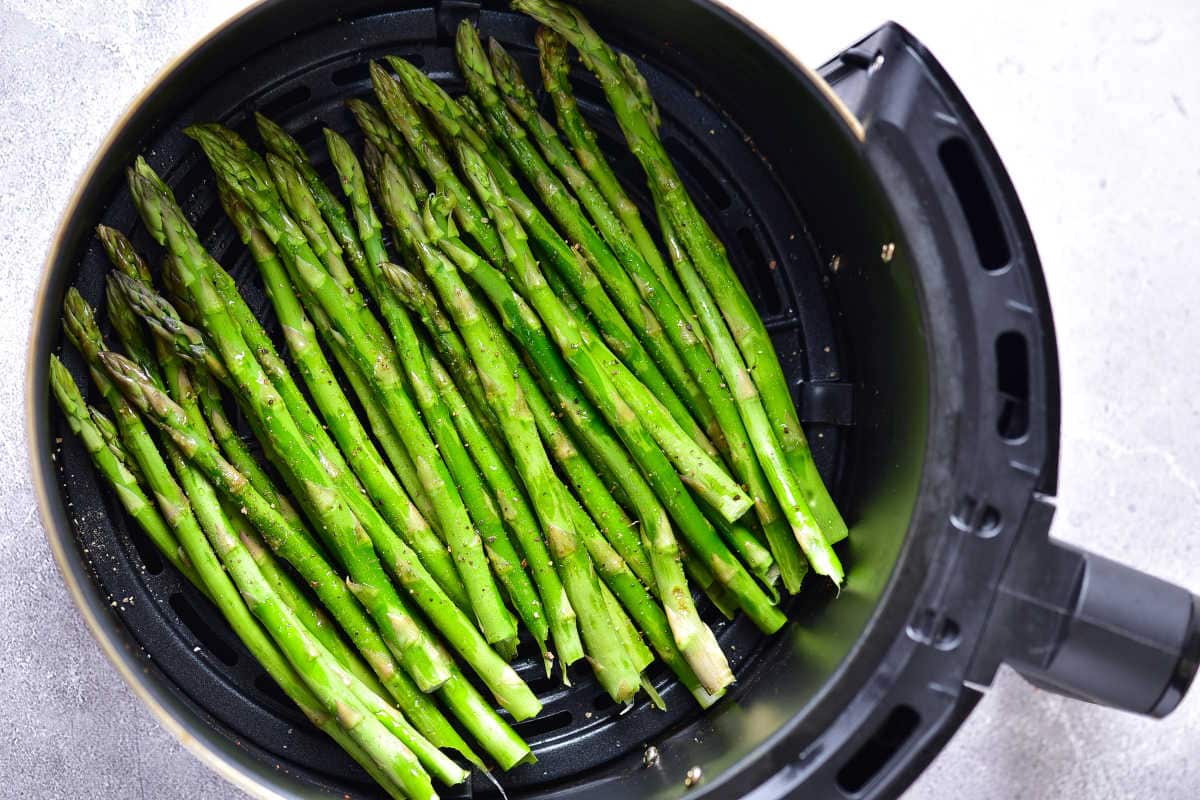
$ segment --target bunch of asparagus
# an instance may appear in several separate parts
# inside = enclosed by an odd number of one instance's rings
[[[689,197],[659,140],[657,108],[633,62],[607,47],[578,12],[552,0],[513,0],[539,22],[540,72],[557,120],[545,119],[515,62],[495,40],[485,46],[469,23],[459,29],[456,48],[469,93],[456,100],[402,58],[370,65],[375,99],[347,101],[365,139],[362,160],[342,135],[324,131],[338,186],[327,186],[298,142],[266,117],[256,117],[265,155],[226,127],[208,124],[187,129],[215,170],[221,203],[256,264],[280,325],[287,356],[279,352],[230,277],[206,250],[168,187],[142,158],[129,170],[129,185],[144,226],[164,251],[160,288],[126,236],[106,226],[97,230],[114,267],[107,285],[107,318],[124,354],[106,343],[93,310],[74,288],[65,298],[64,323],[112,417],[87,404],[63,362],[51,360],[52,388],[71,427],[125,507],[167,559],[212,601],[288,696],[395,797],[435,798],[432,777],[449,786],[468,776],[457,760],[508,770],[533,756],[490,699],[517,721],[537,715],[541,703],[510,665],[522,635],[534,643],[549,670],[585,659],[613,701],[631,703],[640,689],[662,703],[643,673],[658,657],[706,708],[735,680],[716,638],[697,612],[689,579],[728,616],[742,610],[767,634],[784,625],[777,586],[795,594],[809,568],[840,585],[844,574],[832,546],[847,530],[815,468],[770,339],[718,240]],[[608,164],[571,94],[568,47],[596,74],[652,192],[665,254]],[[227,397],[244,413],[270,464],[258,462],[229,420]]]

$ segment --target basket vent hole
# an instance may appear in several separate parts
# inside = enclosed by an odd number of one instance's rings
[[[335,71],[331,74],[330,79],[333,84],[337,86],[347,86],[368,82],[370,75],[370,70],[369,63],[362,63],[346,67]]]
[[[1010,260],[1010,252],[1000,218],[982,174],[968,144],[961,138],[953,137],[940,144],[938,154],[968,223],[980,263],[988,272],[995,272],[1006,266]]]
[[[677,164],[681,164],[685,172],[700,185],[701,189],[721,211],[726,210],[732,205],[732,198],[721,181],[701,159],[681,142],[673,137],[669,137],[664,140],[664,145],[671,157]]]
[[[615,703],[609,695],[603,693],[596,696],[593,702],[593,708],[599,712],[606,712],[617,708],[617,703]]]
[[[561,710],[551,714],[541,715],[513,725],[514,730],[523,738],[528,739],[541,735],[548,734],[571,725],[573,718],[571,712],[567,710]]]
[[[169,603],[180,619],[193,634],[203,647],[224,664],[231,667],[238,663],[238,652],[211,626],[183,594],[175,593],[169,596]]]
[[[130,526],[130,539],[139,558],[148,574],[153,575],[160,575],[164,569],[164,564],[162,556],[154,545],[145,534],[141,531],[140,526]]]
[[[281,94],[274,98],[262,104],[258,109],[264,115],[272,118],[306,101],[312,94],[310,89],[306,86],[299,86]]]
[[[783,311],[782,300],[784,295],[774,287],[770,272],[775,261],[767,256],[755,232],[746,226],[738,230],[736,235],[744,254],[746,269],[740,272],[755,303],[761,310],[764,316],[773,316]]]
[[[1029,431],[1029,364],[1028,347],[1025,337],[1016,331],[1008,331],[998,337],[995,344],[997,371],[996,382],[999,404],[999,410],[996,423],[999,435],[1007,442],[1019,442]]]
[[[871,736],[846,763],[836,776],[838,786],[846,794],[853,795],[865,788],[874,778],[880,774],[896,754],[900,752],[918,728],[921,720],[919,713],[909,705],[897,705]]]

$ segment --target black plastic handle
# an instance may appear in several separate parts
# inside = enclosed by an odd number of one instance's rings
[[[1178,705],[1195,677],[1200,660],[1200,598],[1185,589],[1106,558],[1053,541],[1046,535],[1053,508],[1043,501],[1035,503],[1005,573],[989,623],[985,661],[1009,663],[1033,684],[1060,694],[1140,714],[1162,718]]]

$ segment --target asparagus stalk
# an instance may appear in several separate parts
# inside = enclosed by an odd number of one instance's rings
[[[827,542],[843,538],[847,529],[816,469],[770,337],[730,263],[722,245],[685,190],[637,94],[617,58],[579,12],[555,0],[514,0],[514,7],[557,31],[582,53],[586,64],[598,77],[634,155],[640,160],[662,209],[715,302],[744,361],[744,367],[760,392],[762,405],[786,461],[797,480],[799,495],[810,517],[814,517]],[[814,566],[817,572],[838,580],[839,567],[829,563]],[[780,497],[780,505],[788,512],[788,499]],[[769,465],[762,465],[770,476]]]
[[[599,275],[627,314],[641,303],[648,307],[661,325],[663,333],[676,353],[683,359],[678,368],[685,367],[693,383],[684,385],[692,394],[686,395],[692,402],[692,409],[705,425],[710,438],[719,445],[724,434],[722,418],[716,414],[718,405],[723,403],[736,419],[736,412],[700,339],[696,336],[669,292],[647,260],[623,221],[619,218],[597,186],[559,137],[552,124],[539,113],[536,100],[524,81],[517,64],[494,38],[487,43],[495,84],[511,112],[535,141],[546,161],[557,170],[592,219],[619,265],[617,270],[600,270]]]
[[[420,165],[439,188],[452,196],[457,202],[455,214],[460,225],[491,258],[498,259],[503,258],[503,250],[496,234],[468,189],[455,174],[435,136],[426,127],[420,115],[410,101],[400,83],[379,64],[372,61],[371,76],[376,95],[388,119],[405,138]]]
[[[220,177],[236,194],[247,190],[253,195],[238,195],[254,212],[260,226],[277,247],[302,294],[309,295],[312,307],[328,314],[335,328],[339,319],[353,327],[354,335],[344,337],[348,346],[359,345],[353,352],[363,374],[370,373],[376,382],[391,377],[390,390],[377,392],[381,401],[404,412],[407,427],[394,418],[392,423],[407,433],[405,442],[414,463],[423,462],[427,470],[422,482],[440,520],[442,533],[449,545],[467,596],[488,641],[510,643],[516,636],[515,620],[505,607],[492,579],[479,535],[475,532],[458,489],[452,481],[446,462],[420,421],[402,384],[395,353],[385,332],[371,313],[353,300],[346,287],[330,278],[309,246],[305,233],[284,210],[266,168],[258,166],[254,158],[229,145],[225,135],[212,125],[188,130],[204,147]],[[386,559],[394,568],[399,562],[399,541],[395,541],[373,507],[344,491],[343,495],[353,506],[355,513],[368,528],[368,533],[382,534],[387,548]],[[294,181],[288,191],[293,201],[303,198]],[[324,299],[318,300],[311,280],[322,286],[326,292]],[[273,170],[276,174],[286,173],[287,167],[275,159]],[[239,179],[249,180],[246,186],[237,185]]]
[[[356,586],[364,587],[356,594],[378,624],[385,643],[405,665],[422,691],[431,691],[448,678],[447,668],[427,639],[414,631],[410,611],[384,573],[371,542],[340,492],[332,473],[330,457],[310,445],[245,340],[240,328],[231,320],[222,297],[200,271],[202,248],[176,204],[161,196],[158,207],[167,242],[185,286],[221,352],[221,358],[245,406],[257,420],[276,453],[285,453],[296,483],[305,493],[304,498],[332,548],[340,555]],[[127,280],[125,288],[135,306],[143,308],[166,304],[137,282]],[[144,177],[135,175],[143,194],[155,190]]]
[[[409,386],[426,423],[477,527],[493,569],[543,650],[548,631],[542,616],[540,601],[511,541],[495,506],[461,441],[447,408],[434,388],[407,312],[386,289],[375,294],[380,308],[391,331],[399,361],[405,367]],[[481,625],[491,641],[500,642],[516,639],[516,623],[500,601],[492,573],[483,563],[476,569],[461,568],[479,563],[468,558],[460,562],[460,574],[471,598],[496,598],[479,612]],[[312,203],[304,210],[304,187],[297,171],[269,155],[267,160],[276,183],[291,210],[300,218],[317,210]],[[453,538],[449,542],[453,551],[459,551],[461,547]],[[387,469],[380,463],[375,469]]]
[[[428,493],[435,506],[448,512],[441,531],[449,538],[453,527],[458,535],[471,532],[471,527],[459,495],[402,386],[392,353],[376,345],[348,306],[343,289],[333,282],[320,266],[297,226],[280,208],[269,188],[226,145],[195,130],[223,177],[255,213],[260,225],[280,250],[298,280],[323,307],[337,330],[342,334],[364,374],[371,378],[377,395],[397,430],[403,430],[421,458],[413,457],[431,486],[440,485],[442,490]],[[452,645],[471,664],[514,717],[521,719],[534,715],[541,705],[512,669],[489,648],[486,641],[432,579],[411,550],[403,548],[403,569],[398,569],[398,576]]]
[[[690,335],[707,345],[693,309],[677,279],[665,262],[634,203],[630,200],[597,144],[595,133],[580,114],[569,82],[565,40],[550,28],[541,27],[536,35],[544,83],[556,108],[559,125],[572,147],[579,164],[625,226],[665,293],[671,297]],[[791,593],[797,592],[807,569],[750,443],[744,427],[711,360],[705,358],[711,369],[702,375],[694,372],[710,398],[720,395],[723,402],[712,401],[728,446],[728,455],[736,477],[743,482],[755,503],[755,509],[785,587]],[[649,96],[642,99],[654,113],[657,128],[657,110]]]
[[[696,427],[692,409],[706,425],[711,419],[711,409],[649,308],[645,306],[612,250],[592,227],[569,190],[555,177],[554,170],[540,155],[517,119],[508,111],[497,89],[496,79],[474,27],[468,23],[459,26],[456,53],[471,94],[478,101],[495,134],[570,239],[576,243],[583,258],[593,266],[599,282],[588,281],[589,274],[579,269],[577,259],[554,265],[583,302],[595,316],[600,328],[614,338],[623,338],[630,326],[621,322],[621,313],[641,335],[640,346],[629,350],[629,366],[664,404],[681,427],[690,431]],[[707,438],[696,430],[697,441],[707,445]],[[641,356],[647,353],[654,358],[642,361]]]
[[[577,624],[577,617],[554,567],[529,502],[512,472],[506,453],[501,453],[493,442],[485,432],[446,369],[438,360],[427,344],[423,342],[423,351],[436,387],[443,397],[466,445],[492,489],[506,522],[517,536],[541,597],[546,624],[553,639],[555,652],[564,669],[584,656]],[[547,673],[551,671],[550,653],[543,652]]]
[[[386,204],[396,216],[404,215],[404,226],[427,274],[456,322],[478,369],[488,401],[503,430],[513,459],[561,572],[561,578],[598,679],[615,702],[625,702],[635,694],[641,680],[608,619],[598,581],[586,552],[580,548],[569,512],[567,488],[558,480],[540,439],[526,401],[495,342],[495,332],[488,328],[455,267],[427,239],[413,198],[406,185],[385,175],[380,184],[387,190],[394,190],[403,198]],[[391,272],[385,266],[384,273],[394,283]]]
[[[58,357],[52,355],[50,369],[51,387],[70,429],[81,441],[103,479],[111,486],[122,505],[164,557],[190,582],[202,591],[207,591],[206,586],[189,562],[163,516],[148,498],[126,460],[127,455],[117,439],[112,441],[96,422],[96,414],[91,413],[69,372]]]
[[[361,727],[369,736],[358,743],[374,754],[381,766],[392,766],[408,792],[424,797],[436,797],[413,751],[445,782],[456,783],[466,778],[466,773],[425,740],[387,704],[336,663],[327,650],[305,630],[302,624],[263,578],[246,549],[231,529],[214,526],[208,534],[230,575],[253,612],[260,619],[330,713],[339,714],[352,736]],[[187,412],[161,391],[140,367],[123,357],[109,351],[99,357],[129,400],[168,435],[173,445],[192,462],[193,449],[201,448],[214,455],[216,451],[200,432],[191,427]],[[190,393],[181,370],[168,370],[177,393]],[[220,508],[209,501],[194,504],[198,508]],[[233,475],[229,478],[246,482],[244,476]]]
[[[526,348],[536,348],[544,365],[559,363],[549,337],[553,337],[562,356],[580,376],[580,382],[628,447],[646,479],[655,487],[658,497],[674,512],[676,519],[695,547],[714,563],[725,567],[716,573],[738,596],[740,604],[766,631],[774,631],[786,620],[771,603],[724,545],[697,506],[642,421],[647,410],[637,394],[617,385],[609,376],[611,371],[620,377],[622,365],[597,342],[586,335],[541,278],[537,265],[519,237],[523,234],[517,222],[502,205],[495,183],[479,155],[463,144],[458,150],[468,175],[498,224],[516,242],[515,251],[521,254],[521,264],[512,266],[515,280],[546,323],[546,330],[523,321],[531,315],[510,313],[508,320],[523,327],[519,337]],[[487,280],[489,285],[479,285],[493,297],[493,305],[519,310],[522,304],[514,304],[509,283],[496,281],[488,269],[476,269],[472,276]],[[556,380],[555,392],[577,396],[579,392]]]
[[[268,151],[292,165],[300,174],[335,239],[341,254],[359,274],[366,268],[367,256],[364,246],[359,240],[353,223],[345,208],[334,193],[319,176],[301,145],[281,127],[260,113],[255,113],[255,121]],[[331,246],[330,251],[338,252]]]
[[[523,362],[503,337],[496,339],[506,351],[507,365],[512,369],[530,406],[544,441],[584,504],[622,560],[635,576],[655,593],[659,590],[642,542],[636,534],[634,526],[588,460],[579,453],[569,433]],[[396,281],[398,295],[425,326],[436,349],[453,371],[464,368],[474,371],[461,338],[441,310],[431,289],[412,273],[397,267],[389,272]],[[642,532],[653,530],[660,524],[670,526],[669,519],[649,487],[611,432],[590,438],[589,444],[605,443],[619,469],[615,469],[643,518]],[[711,573],[695,558],[684,560],[685,568],[699,578],[697,582],[729,618],[737,604],[727,598]],[[680,671],[677,658],[668,655],[675,645],[668,639],[655,641],[656,630],[670,635],[670,628],[655,628],[654,621],[645,619],[632,612],[664,660],[688,686],[695,674],[684,664],[692,677]],[[613,574],[605,569],[613,560],[604,553],[597,555],[592,540],[584,540],[603,579],[631,609],[629,596],[613,586]],[[439,240],[448,254],[470,252],[463,244],[447,238]],[[500,324],[485,304],[477,306],[491,330],[500,330]],[[571,419],[576,423],[595,422],[595,430],[608,427],[583,413]],[[678,559],[674,552],[654,551],[657,557]],[[576,527],[583,535],[586,521],[576,515]],[[673,536],[654,535],[657,542],[673,541]],[[669,561],[657,569],[668,575],[671,568]],[[691,602],[689,593],[680,602]],[[431,228],[434,238],[440,235]]]
[[[566,41],[550,28],[540,27],[535,35],[539,53],[539,63],[544,85],[554,106],[559,129],[564,133],[580,166],[592,180],[634,240],[643,257],[677,307],[689,322],[696,318],[683,290],[663,256],[635,204],[628,196],[598,145],[596,134],[580,112],[570,83]],[[703,337],[696,325],[691,333],[698,337]]]
[[[424,559],[430,548],[423,529],[433,517],[432,507],[424,493],[415,466],[364,377],[347,351],[343,342],[334,333],[326,314],[313,307],[312,322],[332,352],[365,411],[370,428],[384,451],[411,502],[417,506],[421,520],[409,512],[407,503],[401,502],[388,510],[394,515],[403,510],[413,525],[410,543]],[[224,210],[248,248],[267,284],[285,289],[287,285],[285,271],[272,244],[258,227],[249,211],[224,183],[218,183],[218,191]],[[457,603],[465,607],[466,597],[452,565],[450,570],[446,570],[442,553],[428,556],[427,562],[434,565],[431,570],[443,586],[451,585],[450,593]],[[378,480],[388,482],[388,477],[382,474]],[[284,297],[281,301],[290,307],[291,303]],[[351,427],[346,433],[355,435]],[[410,529],[402,526],[401,533]]]
[[[402,532],[404,539],[416,552],[432,575],[456,602],[466,604],[466,594],[451,557],[388,466],[361,424],[315,340],[313,325],[294,293],[283,264],[254,226],[248,209],[227,194],[226,201],[231,215],[237,217],[236,225],[253,240],[256,232],[261,237],[254,250],[264,284],[283,328],[289,349],[323,416],[364,487],[387,524],[380,524],[368,510],[368,519],[358,514],[385,559],[393,564],[397,554],[392,531]],[[290,191],[297,196],[303,192],[303,187],[293,186]],[[299,180],[299,172],[291,170],[292,179]],[[326,336],[326,340],[336,342],[336,337]]]
[[[404,796],[401,783],[391,777],[388,770],[374,764],[369,750],[343,729],[335,715],[330,715],[257,625],[212,550],[192,511],[190,503],[176,482],[139,416],[110,378],[99,358],[104,346],[91,309],[73,287],[68,292],[64,306],[64,323],[68,336],[84,356],[94,381],[114,410],[123,440],[141,468],[165,518],[175,534],[184,553],[235,632],[268,672],[316,725],[334,738],[374,775],[394,797]]]
[[[710,293],[688,259],[671,221],[663,213],[660,217],[660,225],[677,272],[692,299],[713,348],[714,356],[729,385],[733,387],[739,410],[774,493],[781,505],[784,516],[801,548],[816,573],[827,576],[840,586],[844,575],[842,565],[812,514],[790,465],[783,457],[755,384]]]

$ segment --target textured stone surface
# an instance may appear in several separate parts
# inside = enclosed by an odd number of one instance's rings
[[[1048,275],[1061,348],[1064,404],[1062,475],[1056,535],[1196,588],[1200,573],[1194,536],[1200,503],[1200,450],[1194,446],[1200,409],[1200,363],[1193,307],[1200,299],[1195,250],[1200,239],[1200,48],[1200,6],[1189,0],[971,4],[858,2],[813,6],[765,0],[730,1],[814,65],[892,16],[907,25],[938,55],[973,104],[994,140],[1026,206]],[[125,105],[165,62],[241,5],[229,0],[187,4],[176,0],[99,0],[89,3],[0,1],[0,204],[7,222],[0,230],[0,375],[0,485],[0,701],[5,722],[0,727],[0,797],[104,798],[237,796],[153,722],[105,661],[75,614],[43,540],[26,469],[21,380],[31,304],[48,241],[77,176]],[[1190,800],[1200,794],[1200,761],[1193,756],[1200,704],[1194,697],[1167,721],[1155,723],[1051,697],[1004,672],[954,741],[908,794],[912,798],[1156,797]]]

